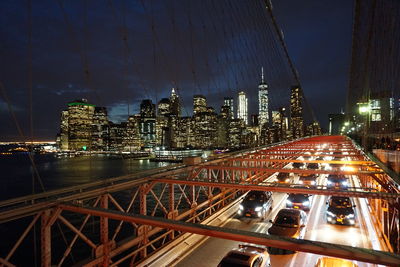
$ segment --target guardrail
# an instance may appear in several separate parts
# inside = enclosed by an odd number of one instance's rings
[[[373,149],[373,153],[379,160],[398,174],[400,174],[400,151],[396,151],[379,149]]]

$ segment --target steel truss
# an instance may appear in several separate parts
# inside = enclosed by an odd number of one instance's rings
[[[313,241],[281,239],[277,237],[238,232],[232,233],[226,229],[216,229],[200,224],[217,211],[222,209],[249,190],[264,190],[278,192],[287,192],[336,195],[368,198],[371,210],[391,252],[399,253],[399,194],[396,184],[348,140],[341,137],[317,137],[282,144],[257,150],[251,149],[246,151],[222,155],[209,162],[193,166],[179,165],[89,184],[6,201],[0,203],[0,223],[8,226],[22,220],[20,236],[4,250],[0,256],[0,266],[13,266],[19,260],[16,253],[22,244],[33,243],[32,239],[36,232],[40,237],[40,261],[42,266],[63,265],[98,266],[115,266],[123,264],[135,265],[148,256],[175,240],[185,232],[190,232],[314,253],[389,265],[398,255],[380,252],[368,256],[369,250],[355,248],[350,252],[346,246],[340,246],[335,251],[327,244]],[[319,187],[311,188],[272,185],[267,179],[276,172],[317,173],[339,173],[358,176],[361,182],[362,188],[353,188],[347,191],[333,190]],[[343,172],[300,170],[288,169],[288,162],[298,161],[299,156],[321,144],[328,144],[326,154],[344,147],[360,169]],[[297,154],[292,152],[299,150]]]

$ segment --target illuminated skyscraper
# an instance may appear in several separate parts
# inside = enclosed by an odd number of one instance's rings
[[[170,99],[166,98],[162,98],[159,102],[158,105],[158,116],[166,116],[170,113],[171,107],[170,103]]]
[[[205,96],[201,95],[195,95],[193,98],[193,115],[195,115],[199,113],[205,112],[207,111],[207,107],[206,100]]]
[[[224,106],[228,106],[230,109],[229,115],[230,119],[234,119],[234,101],[232,97],[225,97],[224,100]]]
[[[292,86],[291,91],[290,106],[291,124],[291,128],[292,138],[295,139],[299,138],[304,136],[304,132],[302,106],[302,89],[298,86]]]
[[[91,148],[92,134],[93,114],[94,116],[95,105],[89,104],[86,99],[81,99],[83,100],[78,100],[68,103],[68,149],[73,150],[87,150]]]
[[[177,94],[175,89],[173,87],[172,89],[170,99],[170,112],[173,116],[174,115],[178,117],[181,116],[181,109],[179,96]]]
[[[240,91],[238,97],[238,109],[237,116],[238,118],[243,120],[246,126],[248,123],[248,100],[244,92],[242,91]]]
[[[144,101],[143,99],[140,105],[140,113],[141,117],[146,118],[151,118],[155,117],[155,106],[150,99],[145,99]]]
[[[262,127],[269,122],[268,103],[268,86],[265,82],[264,79],[264,75],[263,68],[260,70],[262,71],[261,78],[261,82],[258,87],[259,89],[258,95],[259,99],[259,119],[258,117],[260,127]]]

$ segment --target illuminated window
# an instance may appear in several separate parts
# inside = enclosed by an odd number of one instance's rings
[[[380,100],[376,99],[372,99],[370,103],[371,111],[371,121],[381,121],[381,109]]]

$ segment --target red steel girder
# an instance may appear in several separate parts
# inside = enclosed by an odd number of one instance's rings
[[[268,246],[291,250],[343,258],[377,264],[382,264],[390,266],[397,266],[400,261],[400,255],[388,252],[348,246],[308,240],[288,238],[234,229],[229,229],[218,227],[171,220],[163,218],[140,215],[127,214],[123,212],[86,207],[81,207],[62,204],[58,206],[64,210],[85,214],[90,214],[94,216],[105,217],[115,220],[119,220],[168,229],[186,232],[213,237]]]
[[[267,153],[258,153],[256,152],[252,153],[248,153],[245,155],[244,155],[245,157],[253,155],[264,156],[264,157],[267,156],[271,157],[274,156],[298,156],[296,157],[305,156],[309,156],[328,157],[361,157],[361,155],[359,154],[346,154],[348,155],[340,154],[318,154],[318,155],[299,153],[276,153],[267,151],[269,152]]]
[[[261,162],[265,161],[270,162],[286,162],[291,163],[289,162],[309,163],[321,163],[338,164],[342,164],[361,165],[375,165],[375,163],[371,161],[361,161],[343,160],[339,161],[331,160],[308,160],[288,159],[278,159],[270,158],[266,159],[248,158],[231,158],[226,161],[250,162]]]
[[[278,172],[306,174],[336,174],[351,175],[364,174],[368,175],[375,174],[382,174],[385,172],[376,170],[372,171],[361,171],[357,170],[351,171],[340,171],[322,170],[300,169],[285,169],[258,167],[243,167],[235,166],[215,165],[204,165],[200,167],[198,167],[203,169],[226,170],[248,171],[257,172],[272,172],[270,173]]]
[[[248,191],[248,190],[276,192],[287,193],[310,194],[321,195],[354,197],[384,199],[400,199],[400,194],[389,193],[383,192],[373,191],[373,192],[364,190],[361,188],[353,188],[357,191],[347,190],[342,190],[328,189],[324,186],[317,186],[313,188],[310,188],[299,185],[284,185],[272,183],[259,184],[237,183],[224,183],[204,181],[194,180],[163,179],[159,179],[156,181],[160,183],[177,184],[181,184],[197,186],[219,187],[224,188],[236,189]]]

